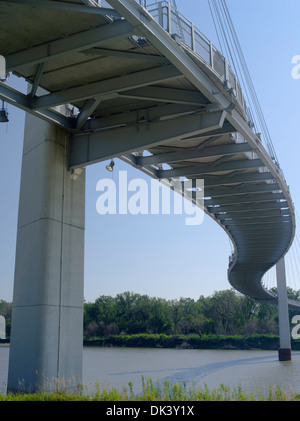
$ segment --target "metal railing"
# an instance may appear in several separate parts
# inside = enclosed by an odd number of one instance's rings
[[[234,252],[232,252],[232,253],[229,257],[229,264],[228,269],[230,269],[233,264],[235,260],[236,256]]]
[[[242,115],[252,130],[254,129],[253,117],[251,110],[247,107],[245,99],[243,94],[242,89],[237,77],[231,68],[227,60],[209,39],[187,18],[168,1],[164,0],[149,4],[144,0],[134,0],[148,11],[160,26],[178,42],[186,47],[199,57],[202,62],[204,61],[206,66],[212,70],[224,86],[224,91],[230,92],[232,96],[240,107]],[[93,0],[101,7],[111,8],[111,6],[104,0]]]
[[[147,10],[166,32],[168,32],[174,39],[183,44],[196,54],[217,74],[228,90],[231,90],[238,103],[243,111],[245,116],[249,115],[246,104],[239,81],[225,58],[209,39],[188,19],[166,0],[147,5]]]

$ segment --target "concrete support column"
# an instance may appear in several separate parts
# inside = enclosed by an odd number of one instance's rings
[[[290,328],[289,317],[288,304],[286,282],[286,278],[285,261],[283,257],[276,265],[277,284],[278,298],[278,306],[279,324],[280,346],[278,353],[279,357],[279,361],[291,361],[291,341]]]
[[[84,267],[85,176],[85,169],[80,170],[72,174],[67,169],[68,143],[68,135],[62,130],[28,114],[26,118],[23,153],[16,254],[11,338],[8,381],[8,390],[30,392],[43,389],[53,390],[54,379],[63,379],[67,385],[71,382],[74,387],[82,378],[83,287]]]

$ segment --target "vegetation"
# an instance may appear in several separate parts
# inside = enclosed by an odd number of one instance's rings
[[[84,303],[84,321],[83,332],[86,345],[141,347],[173,347],[202,349],[223,348],[234,348],[245,349],[249,348],[274,349],[278,348],[278,314],[276,306],[260,303],[250,298],[239,294],[233,290],[216,292],[210,297],[201,297],[197,300],[182,297],[178,300],[168,300],[150,297],[129,292],[125,292],[114,297],[101,295],[94,303]],[[270,387],[268,394],[245,394],[239,386],[233,389],[223,385],[216,389],[210,390],[206,387],[200,388],[187,388],[186,384],[171,384],[167,381],[154,384],[152,379],[142,379],[142,393],[134,393],[132,382],[121,390],[101,388],[96,383],[94,392],[89,393],[83,389],[79,392],[70,393],[62,382],[54,393],[14,394],[0,395],[0,401],[152,401],[300,401],[300,394],[292,392],[286,393],[278,387]],[[10,336],[11,304],[0,300],[0,313],[6,318],[7,336]],[[288,289],[289,298],[299,299],[300,292]],[[294,349],[300,349],[300,341],[292,341]],[[291,318],[297,313],[291,312]]]
[[[113,335],[102,337],[96,337],[85,339],[84,346],[105,346],[151,348],[169,348],[192,349],[250,349],[277,350],[279,343],[279,336],[270,334],[266,335],[255,334],[244,338],[242,336],[216,335],[204,335],[200,336],[195,334],[187,335],[182,335],[144,334],[137,334],[133,335]],[[292,341],[292,346],[293,350],[300,350],[300,341]]]
[[[0,402],[3,401],[101,401],[110,402],[132,401],[136,402],[141,401],[149,401],[154,402],[165,401],[191,401],[195,402],[202,401],[294,401],[300,401],[300,394],[293,392],[286,393],[278,387],[269,387],[269,391],[265,394],[258,393],[245,394],[240,386],[233,389],[223,384],[218,388],[209,390],[206,385],[202,388],[191,387],[187,388],[186,383],[178,384],[180,383],[173,384],[167,381],[154,383],[152,379],[146,379],[142,376],[142,393],[135,393],[131,382],[121,390],[114,388],[108,389],[104,388],[101,390],[99,384],[96,384],[94,392],[89,393],[84,391],[71,393],[66,391],[65,382],[57,383],[58,388],[54,393],[44,392],[29,394],[14,394],[0,395]]]
[[[194,348],[246,348],[277,349],[278,343],[278,311],[276,306],[257,302],[251,298],[239,294],[234,289],[216,292],[210,297],[200,296],[198,300],[187,298],[170,300],[127,292],[119,294],[114,297],[102,295],[92,303],[84,303],[84,320],[83,327],[84,343],[88,345],[109,346],[181,347]],[[10,336],[11,304],[0,299],[0,312],[6,319],[7,338]],[[292,299],[299,299],[300,292],[288,288],[288,296]],[[300,342],[293,341],[293,349],[300,349]],[[297,312],[290,312],[290,318],[294,316]]]
[[[114,297],[108,296],[101,296],[93,303],[85,303],[84,310],[84,335],[86,339],[111,335],[157,334],[172,335],[185,335],[196,334],[201,337],[205,335],[238,335],[245,337],[255,334],[267,334],[278,335],[278,307],[263,303],[259,303],[249,297],[241,295],[232,289],[213,293],[212,297],[201,297],[197,300],[182,297],[178,300],[167,300],[159,298],[152,298],[146,295],[141,295],[129,292],[125,292]],[[296,292],[289,288],[288,293],[290,298],[297,299],[300,295],[300,291]],[[292,318],[294,313],[290,312]]]

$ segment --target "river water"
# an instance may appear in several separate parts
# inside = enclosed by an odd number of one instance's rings
[[[245,393],[258,393],[267,394],[270,387],[280,386],[285,392],[300,392],[300,352],[293,352],[292,362],[279,362],[277,351],[264,351],[206,350],[172,349],[109,348],[93,347],[84,347],[83,354],[83,383],[86,390],[91,391],[95,389],[95,385],[98,381],[101,389],[104,385],[107,388],[115,387],[121,390],[123,386],[132,381],[134,391],[139,392],[142,388],[142,375],[146,378],[150,378],[154,381],[167,379],[171,383],[186,381],[187,386],[202,386],[206,385],[210,388],[218,388],[222,383],[233,388],[240,385]],[[0,393],[5,393],[8,367],[9,346],[0,346]]]

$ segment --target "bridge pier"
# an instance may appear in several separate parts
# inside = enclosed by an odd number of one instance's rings
[[[8,391],[29,393],[40,390],[53,390],[57,385],[57,379],[63,379],[68,387],[69,381],[77,385],[82,378],[83,289],[85,200],[85,170],[72,173],[67,170],[68,138],[66,132],[34,116],[27,114],[26,118],[23,151],[16,254],[11,339],[8,380]]]
[[[287,294],[286,281],[285,259],[282,257],[276,266],[277,283],[278,299],[278,304],[279,326],[280,346],[278,352],[279,361],[291,361],[291,341],[290,330],[289,315]]]

